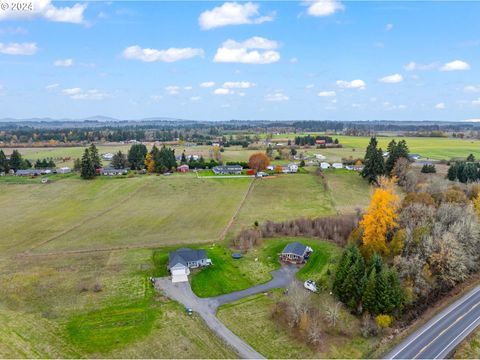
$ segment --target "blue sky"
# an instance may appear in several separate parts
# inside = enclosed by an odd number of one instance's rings
[[[47,0],[34,0],[34,11],[0,10],[0,117],[28,118],[33,117],[76,118],[102,115],[125,119],[136,119],[155,116],[208,120],[253,119],[286,120],[297,119],[369,120],[373,119],[462,121],[468,119],[480,119],[480,2],[371,2],[324,0],[319,1],[201,2],[120,1],[102,2],[51,2]]]

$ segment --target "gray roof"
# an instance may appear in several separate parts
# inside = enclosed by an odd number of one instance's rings
[[[282,253],[283,254],[294,254],[299,256],[303,256],[305,253],[307,246],[298,242],[291,242],[293,243],[289,243],[284,249]]]
[[[169,253],[169,266],[173,266],[179,263],[185,266],[187,265],[187,262],[192,262],[207,259],[206,252],[204,249],[193,250],[188,248],[181,248],[177,250]]]
[[[242,166],[238,165],[219,165],[214,167],[215,169],[224,170],[241,170],[243,169]]]

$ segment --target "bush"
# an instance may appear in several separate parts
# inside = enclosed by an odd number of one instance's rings
[[[375,319],[376,324],[381,328],[383,329],[387,328],[391,326],[393,321],[392,317],[388,315],[385,315],[381,314],[383,315],[378,315]]]
[[[436,173],[436,168],[434,164],[424,164],[421,170],[422,173]]]

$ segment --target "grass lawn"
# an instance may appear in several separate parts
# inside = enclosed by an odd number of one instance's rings
[[[371,187],[366,180],[361,177],[358,172],[351,171],[343,169],[329,169],[324,171],[333,203],[336,209],[341,213],[352,213],[358,208],[362,209],[367,207],[370,201]]]
[[[301,339],[295,338],[288,328],[278,325],[271,317],[272,308],[276,301],[283,296],[282,291],[273,291],[267,296],[259,294],[220,307],[217,315],[222,322],[234,332],[267,358],[365,358],[378,339],[365,339],[359,334],[360,321],[345,310],[341,309],[341,319],[349,329],[350,335],[325,335],[323,350],[318,351],[305,344]],[[318,294],[311,294],[311,300],[320,307],[326,301],[333,301],[329,294],[323,293]]]
[[[5,358],[178,358],[231,358],[236,355],[213,335],[200,318],[187,316],[182,306],[154,293],[147,278],[154,270],[151,250],[123,250],[119,251],[35,257],[18,257],[5,260],[0,264],[0,285],[2,289],[0,296],[0,357]],[[94,289],[98,283],[101,289]]]
[[[312,174],[284,174],[269,178],[257,179],[251,192],[234,222],[231,230],[234,235],[243,227],[252,226],[256,220],[261,223],[267,220],[280,221],[302,217],[316,217],[335,214],[336,212],[330,197],[323,187],[319,180]]]

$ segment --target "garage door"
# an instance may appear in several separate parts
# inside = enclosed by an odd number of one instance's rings
[[[185,274],[181,274],[177,275],[172,275],[172,281],[173,283],[182,282],[188,282],[188,276]]]

